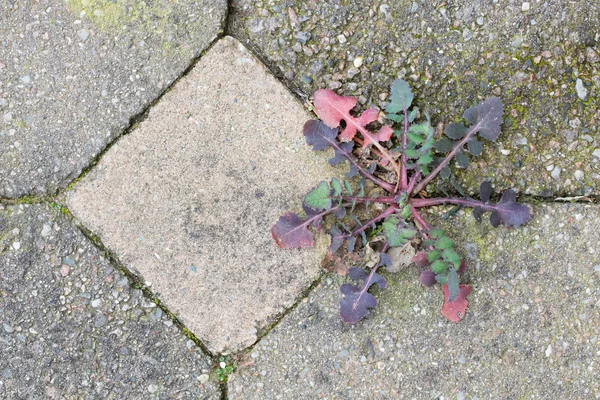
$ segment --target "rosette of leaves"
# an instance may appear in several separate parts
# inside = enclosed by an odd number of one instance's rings
[[[377,306],[377,299],[368,291],[375,285],[384,290],[387,281],[376,271],[392,264],[386,250],[410,243],[421,248],[413,261],[423,269],[419,279],[426,286],[443,285],[444,304],[440,313],[450,320],[457,322],[464,316],[468,303],[466,299],[472,287],[460,283],[460,276],[466,267],[451,238],[425,221],[420,212],[421,208],[435,205],[452,204],[463,207],[472,207],[475,218],[480,222],[484,213],[490,212],[490,222],[495,228],[501,224],[517,228],[531,219],[528,206],[517,203],[515,193],[510,189],[504,192],[499,202],[491,203],[492,187],[488,181],[482,182],[480,190],[480,200],[456,197],[424,198],[418,196],[428,183],[439,175],[447,179],[450,175],[449,165],[453,160],[457,167],[466,168],[472,156],[481,155],[484,141],[496,141],[501,132],[503,107],[499,98],[491,97],[464,112],[462,121],[447,124],[444,137],[436,142],[428,114],[419,122],[419,109],[412,106],[414,96],[408,84],[402,80],[395,80],[391,86],[391,98],[386,107],[387,119],[390,123],[371,129],[381,115],[379,110],[371,108],[358,115],[352,112],[357,102],[357,98],[340,96],[330,90],[318,90],[314,96],[314,105],[320,119],[306,122],[303,132],[307,143],[316,151],[332,150],[331,165],[348,162],[349,171],[345,176],[353,181],[333,179],[318,183],[303,199],[304,217],[292,212],[285,213],[272,228],[272,235],[279,248],[305,248],[314,246],[313,230],[322,230],[324,216],[331,215],[334,221],[328,232],[331,237],[330,252],[351,252],[361,247],[366,248],[372,235],[376,235],[380,244],[378,259],[371,267],[354,266],[348,270],[348,277],[357,283],[347,283],[341,286],[340,315],[347,323],[356,323],[366,316],[369,310]],[[367,219],[362,219],[355,213],[357,205],[362,204],[368,207],[376,203],[384,207]],[[381,188],[376,195],[366,196],[364,191],[367,184]]]

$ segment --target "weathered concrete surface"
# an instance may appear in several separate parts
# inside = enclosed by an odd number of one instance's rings
[[[271,237],[270,228],[282,213],[293,206],[298,208],[301,195],[333,173],[326,161],[329,154],[316,154],[303,142],[302,127],[309,116],[287,90],[236,40],[224,37],[200,61],[151,111],[148,118],[132,133],[122,138],[68,196],[68,204],[73,213],[111,249],[127,267],[141,274],[155,292],[210,349],[217,352],[237,350],[254,343],[258,330],[265,327],[309,286],[319,274],[322,251],[280,251]]]
[[[169,84],[173,82],[216,37],[223,24],[227,7],[225,0],[142,1],[133,0],[24,0],[0,2],[0,197],[17,197],[27,194],[39,195],[52,194],[78,176],[100,151],[129,125],[130,118],[142,112]]]
[[[57,210],[46,205],[0,206],[0,399],[64,399],[69,398],[142,399],[219,399],[221,394],[217,383],[205,381],[210,371],[209,359],[173,325],[170,319],[138,290],[131,288],[126,278],[110,265],[105,256],[94,247],[68,219]]]
[[[379,303],[377,310],[361,323],[351,327],[341,322],[338,312],[340,277],[328,278],[256,345],[240,363],[242,367],[229,380],[230,399],[433,399],[589,399],[600,398],[600,314],[600,208],[577,205],[536,206],[534,220],[524,228],[512,230],[476,224],[470,213],[442,224],[463,247],[470,258],[470,281],[474,287],[466,317],[459,325],[448,322],[439,313],[442,301],[440,287],[425,288],[417,282],[418,270],[412,269],[388,277],[388,288],[382,291],[375,290]]]
[[[473,191],[478,188],[481,176],[492,178],[501,186],[513,186],[521,192],[551,197],[560,194],[599,194],[600,144],[598,140],[600,99],[600,3],[579,1],[464,0],[445,2],[428,0],[379,2],[361,1],[233,0],[230,30],[243,41],[248,40],[273,68],[304,96],[312,95],[316,89],[328,87],[341,93],[358,97],[363,110],[373,103],[381,107],[387,100],[390,82],[399,77],[411,82],[417,94],[415,102],[420,108],[429,110],[435,123],[454,121],[468,107],[488,96],[500,96],[505,106],[505,123],[499,143],[487,146],[483,156],[459,177],[466,188]]]

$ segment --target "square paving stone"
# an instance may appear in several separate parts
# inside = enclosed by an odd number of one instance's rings
[[[16,198],[25,195],[51,195],[70,184],[104,148],[129,126],[132,118],[142,113],[217,37],[225,19],[227,4],[225,0],[24,0],[20,1],[0,1],[0,197]]]
[[[332,154],[316,154],[306,145],[302,133],[302,126],[310,116],[281,83],[235,39],[227,37],[218,42],[199,62],[151,111],[147,119],[110,149],[98,164],[68,195],[68,206],[81,222],[98,235],[128,268],[142,276],[151,288],[184,323],[196,335],[214,352],[236,351],[255,342],[260,331],[270,325],[319,275],[324,246],[318,244],[317,249],[284,251],[276,248],[269,229],[289,207],[299,210],[301,196],[321,180],[336,174],[326,161]]]

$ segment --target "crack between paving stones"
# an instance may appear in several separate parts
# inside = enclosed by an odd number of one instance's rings
[[[85,227],[70,211],[66,205],[56,202],[46,202],[49,206],[60,211],[76,228],[108,259],[109,263],[127,278],[131,287],[142,291],[143,295],[163,311],[173,322],[181,332],[198,346],[205,356],[208,356],[215,365],[219,355],[211,352],[179,319],[175,314],[171,312],[163,302],[144,284],[144,280],[125,266],[112,251],[105,246],[99,237]]]

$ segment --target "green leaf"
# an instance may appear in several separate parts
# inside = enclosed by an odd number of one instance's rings
[[[446,236],[441,236],[437,241],[435,247],[437,249],[442,250],[446,249],[451,248],[454,246],[454,242],[449,238]]]
[[[440,274],[446,272],[448,268],[448,264],[446,261],[442,260],[437,260],[431,264],[431,268],[436,274]]]
[[[351,185],[348,181],[344,181],[344,185],[346,190],[349,195],[352,195],[353,193],[353,191]]]
[[[424,137],[420,135],[409,131],[407,134],[408,139],[414,143],[418,144],[423,143],[425,139]]]
[[[448,276],[448,289],[449,291],[448,302],[454,301],[453,300],[458,296],[459,292],[459,278],[457,273],[454,269],[450,269]]]
[[[419,152],[416,150],[412,149],[408,149],[404,152],[407,158],[412,158],[412,159],[420,157],[419,156]]]
[[[342,190],[342,186],[340,182],[337,178],[332,178],[331,183],[332,192],[331,195],[334,196],[338,196],[341,194]]]
[[[449,152],[454,148],[455,144],[455,142],[451,140],[446,138],[443,138],[436,142],[435,141],[434,147],[440,152],[445,153]]]
[[[413,122],[419,110],[419,108],[418,107],[414,107],[408,115],[408,120],[411,124]]]
[[[425,122],[418,124],[414,124],[410,126],[409,131],[410,132],[418,134],[429,134],[433,129],[430,124],[429,120]]]
[[[429,234],[433,239],[437,239],[443,236],[444,235],[444,231],[443,230],[438,228],[435,228],[430,230]]]
[[[427,165],[433,161],[433,157],[429,154],[425,154],[420,156],[417,162],[417,164],[422,165]]]
[[[391,86],[391,101],[386,107],[386,111],[389,113],[397,113],[408,109],[412,103],[414,96],[407,82],[398,78],[397,80],[394,80]]]
[[[401,213],[401,217],[406,220],[406,219],[410,217],[411,213],[411,206],[409,205],[405,205]]]
[[[402,114],[387,114],[386,117],[391,120],[395,122],[402,122],[404,119],[404,115]]]
[[[446,284],[448,280],[448,275],[446,274],[438,274],[440,275],[436,275],[435,278],[436,281],[441,284]]]
[[[414,238],[417,232],[416,230],[408,229],[403,229],[400,234],[402,238],[409,240]]]
[[[325,210],[330,209],[332,205],[332,201],[330,197],[330,190],[328,185],[326,182],[322,181],[313,189],[305,196],[304,200],[307,205],[312,208],[316,210]]]
[[[460,268],[461,259],[459,255],[451,248],[448,248],[443,251],[443,258],[448,261],[452,263],[456,268]]]
[[[463,168],[467,168],[469,165],[470,161],[468,157],[463,152],[459,151],[456,155],[456,161],[459,167]]]
[[[402,234],[404,230],[403,228],[399,226],[400,221],[396,217],[391,217],[386,220],[382,225],[384,234],[386,237],[390,246],[395,247],[405,244],[408,240]]]
[[[433,251],[429,251],[427,255],[427,258],[430,263],[435,261],[439,259],[441,257],[442,253],[442,251],[440,250],[431,250]]]

